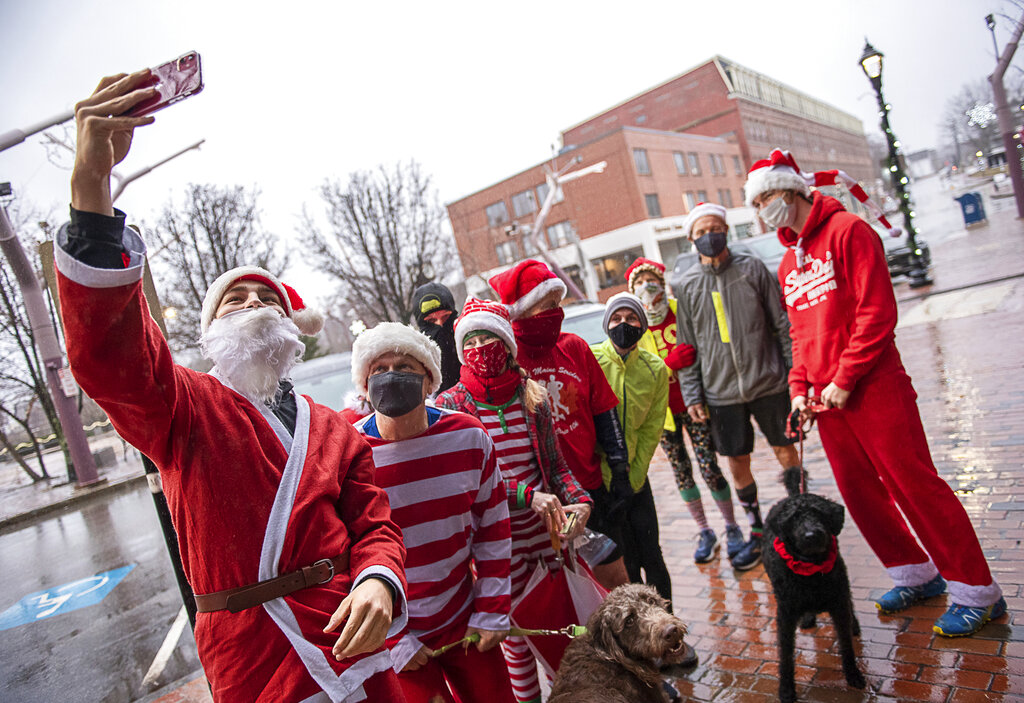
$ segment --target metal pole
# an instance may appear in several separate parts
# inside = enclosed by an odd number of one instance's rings
[[[26,311],[36,344],[45,369],[48,388],[64,434],[78,486],[83,487],[100,482],[96,465],[89,446],[74,399],[67,397],[63,391],[58,371],[64,366],[63,356],[55,330],[48,314],[43,293],[32,267],[17,237],[4,209],[0,207],[0,246],[9,263],[21,290]]]
[[[116,201],[118,197],[122,194],[127,185],[150,172],[156,168],[193,149],[198,149],[206,140],[202,139],[192,145],[188,146],[152,165],[139,170],[119,180],[118,184],[111,197],[112,202]]]
[[[24,128],[26,129],[16,129],[0,134],[0,151],[3,151],[11,147],[21,143],[28,137],[36,133],[70,120],[74,117],[74,111],[69,111]]]
[[[1020,151],[1018,145],[1019,140],[1014,140],[1014,126],[1007,101],[1003,78],[1009,66],[1024,31],[1024,15],[1017,23],[1014,32],[1001,57],[999,57],[995,71],[989,76],[996,108],[999,128],[1001,133],[1007,161],[1007,167],[1014,193],[1019,218],[1024,218],[1024,179],[1022,175]],[[994,39],[994,23],[989,23]]]

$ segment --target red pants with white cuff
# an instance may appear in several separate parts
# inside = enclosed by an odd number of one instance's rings
[[[908,375],[901,370],[878,377],[867,377],[855,388],[843,410],[831,409],[816,416],[821,440],[847,509],[873,551],[884,565],[897,586],[923,585],[940,573],[945,578],[952,603],[983,608],[999,600],[1002,592],[992,576],[973,527],[961,502],[933,464],[916,402],[917,397]]]
[[[515,703],[508,670],[500,647],[496,646],[485,652],[478,651],[475,644],[469,644],[468,648],[454,647],[417,670],[399,672],[398,679],[407,703],[473,703],[480,700],[486,700],[490,703]],[[442,632],[428,638],[423,644],[433,650],[465,637],[466,624],[464,620]]]

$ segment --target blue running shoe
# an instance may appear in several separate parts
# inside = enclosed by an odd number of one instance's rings
[[[731,559],[743,549],[746,543],[744,539],[742,531],[739,525],[727,526],[725,535],[727,547],[727,556]]]
[[[972,635],[977,632],[989,621],[1005,614],[1006,610],[1006,604],[1005,599],[1001,597],[995,604],[985,607],[971,607],[952,604],[945,613],[936,620],[933,627],[934,633],[947,637],[960,637]]]
[[[709,562],[718,553],[720,546],[714,531],[710,529],[703,529],[698,535],[697,539],[698,545],[694,555],[694,563],[701,564]]]
[[[921,600],[942,594],[945,590],[946,583],[941,575],[938,575],[930,581],[924,584],[916,586],[895,586],[876,601],[876,606],[881,613],[889,614],[901,611]]]
[[[762,557],[761,552],[761,535],[751,535],[750,539],[744,547],[735,556],[730,559],[731,564],[734,569],[742,571],[750,569],[754,567],[761,562]]]

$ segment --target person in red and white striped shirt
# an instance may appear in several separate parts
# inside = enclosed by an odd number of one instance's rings
[[[553,561],[556,556],[549,532],[565,528],[567,512],[576,512],[577,521],[566,537],[568,541],[582,533],[591,512],[591,498],[571,473],[558,447],[546,394],[540,385],[524,377],[515,362],[517,346],[507,309],[502,304],[470,298],[455,326],[455,343],[462,366],[459,383],[437,398],[437,405],[475,415],[483,424],[494,443],[509,506],[512,540],[512,600],[521,595],[538,561]],[[503,645],[517,701],[539,701],[541,693],[537,673],[537,663],[523,637],[509,637]]]
[[[408,582],[408,628],[396,639],[388,640],[396,670],[408,703],[475,701],[483,690],[494,703],[514,702],[509,673],[498,647],[509,631],[510,589],[510,538],[509,513],[494,446],[481,422],[469,415],[426,406],[425,400],[440,385],[440,352],[436,344],[420,332],[399,323],[384,323],[359,335],[353,348],[353,379],[376,411],[355,425],[371,446],[376,470],[375,483],[388,493],[393,519],[401,528],[407,552],[405,563]],[[431,651],[474,634],[480,637],[475,649],[458,647],[433,658]]]

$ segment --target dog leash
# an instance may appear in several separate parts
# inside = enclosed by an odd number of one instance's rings
[[[801,412],[797,409],[793,410],[788,419],[788,426],[786,432],[787,437],[799,437],[799,459],[801,483],[801,494],[806,493],[806,472],[804,468],[804,439],[813,426],[817,414],[828,410],[823,404],[820,397],[808,397],[805,408],[810,415],[801,423]]]
[[[582,625],[569,625],[560,629],[532,629],[513,627],[509,629],[509,636],[534,636],[563,635],[573,639],[587,633],[587,628]],[[435,658],[460,645],[467,646],[480,640],[480,633],[473,633],[457,641],[447,644],[430,652],[428,656]]]

